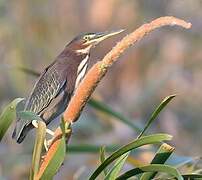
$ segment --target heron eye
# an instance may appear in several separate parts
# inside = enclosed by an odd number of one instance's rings
[[[91,40],[90,39],[90,37],[88,36],[84,36],[83,39],[87,41]]]

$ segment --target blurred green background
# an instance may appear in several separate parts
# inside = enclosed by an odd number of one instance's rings
[[[171,15],[181,18],[192,23],[192,30],[187,30],[177,27],[168,27],[155,31],[139,43],[129,49],[110,70],[94,93],[95,97],[109,105],[130,119],[137,124],[144,124],[154,109],[165,96],[177,93],[178,95],[172,103],[163,111],[153,127],[152,132],[164,132],[174,135],[173,143],[178,154],[190,156],[200,156],[202,152],[202,130],[202,116],[201,112],[202,102],[202,60],[202,20],[202,0],[193,1],[187,0],[143,0],[139,1],[131,0],[78,0],[42,1],[38,0],[32,1],[21,0],[16,1],[0,0],[0,105],[1,109],[9,102],[17,97],[27,97],[34,84],[36,77],[24,73],[17,68],[24,67],[40,72],[53,60],[70,40],[81,32],[91,32],[125,28],[126,32],[102,43],[91,52],[91,65],[102,58],[122,37],[142,24],[160,16]],[[102,145],[112,144],[123,145],[136,137],[136,133],[122,123],[87,106],[79,120],[73,125],[73,133],[70,144],[83,144]],[[26,179],[29,168],[34,140],[31,132],[22,145],[16,144],[11,138],[12,126],[0,146],[0,179]],[[67,160],[54,179],[77,179],[82,173],[84,178],[96,165],[98,154],[73,154],[67,155]],[[141,157],[146,163],[151,158],[149,152]]]

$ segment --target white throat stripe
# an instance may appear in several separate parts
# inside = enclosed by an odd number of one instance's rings
[[[75,90],[77,88],[79,84],[82,80],[84,77],[85,76],[88,65],[89,64],[85,64],[85,65],[79,74],[78,74],[75,85]]]
[[[87,46],[86,48],[82,49],[76,50],[77,53],[83,53],[81,54],[89,53],[89,52],[91,48],[91,46]]]
[[[87,55],[81,62],[78,67],[77,71],[77,75],[78,75],[88,61],[89,57],[89,55]]]

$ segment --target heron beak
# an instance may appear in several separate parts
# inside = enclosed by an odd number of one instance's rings
[[[95,45],[106,39],[110,37],[118,34],[124,31],[124,29],[120,29],[122,30],[112,31],[103,32],[95,33],[95,35],[86,43],[90,44]]]

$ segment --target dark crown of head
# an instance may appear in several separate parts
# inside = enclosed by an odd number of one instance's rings
[[[84,44],[89,41],[90,41],[90,37],[94,36],[96,34],[94,33],[83,33],[77,36],[65,46],[68,47],[73,50],[85,49],[86,48],[92,44]]]

